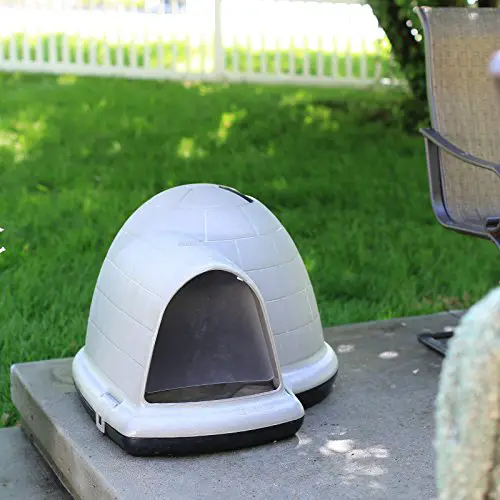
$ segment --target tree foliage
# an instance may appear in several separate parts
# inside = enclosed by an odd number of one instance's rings
[[[414,130],[422,121],[426,121],[428,115],[425,72],[425,55],[419,18],[414,12],[414,8],[419,5],[424,5],[430,7],[466,7],[470,6],[483,7],[497,7],[497,0],[480,0],[471,6],[467,0],[427,0],[423,1],[411,0],[369,0],[369,3],[378,19],[380,25],[384,30],[391,44],[393,57],[407,80],[411,95],[404,106],[403,113],[405,128]]]

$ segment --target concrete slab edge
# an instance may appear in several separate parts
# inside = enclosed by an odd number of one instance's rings
[[[422,333],[421,324],[429,322],[429,323],[449,320],[450,326],[455,326],[466,311],[455,310],[453,311],[444,311],[427,315],[421,315],[388,319],[389,320],[375,320],[366,322],[338,325],[324,328],[328,331],[329,336],[334,336],[336,332],[354,332],[363,331],[371,329],[379,331],[383,331],[392,330],[403,326],[409,331],[415,334]]]
[[[116,500],[118,496],[115,491],[102,488],[101,485],[106,484],[104,477],[96,477],[100,474],[91,467],[86,457],[82,455],[77,456],[75,448],[71,446],[59,429],[56,422],[51,421],[44,409],[38,404],[36,399],[23,382],[14,365],[11,371],[11,398],[22,417],[21,425],[27,436],[33,443],[69,494],[77,500],[82,498],[100,500]],[[71,476],[72,484],[64,478]]]
[[[53,461],[50,457],[45,449],[41,445],[39,441],[27,423],[22,419],[20,421],[22,431],[30,441],[36,450],[38,452],[55,475],[60,484],[62,488],[64,488],[73,499],[77,500],[81,500],[72,490],[71,485],[66,481],[64,477],[55,465]]]
[[[60,482],[22,428],[18,427],[0,428],[0,499],[5,500],[70,500],[70,495],[62,486]]]

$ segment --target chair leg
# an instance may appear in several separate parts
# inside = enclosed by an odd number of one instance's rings
[[[449,340],[453,337],[455,328],[447,327],[443,331],[439,332],[425,332],[417,335],[418,340],[424,345],[429,348],[442,355],[445,356],[448,348]],[[463,311],[447,311],[451,316],[455,317],[458,323],[465,312]]]
[[[446,355],[448,344],[448,340],[453,337],[453,331],[445,331],[447,332],[429,333],[420,333],[417,337],[420,342],[427,347],[444,356]]]

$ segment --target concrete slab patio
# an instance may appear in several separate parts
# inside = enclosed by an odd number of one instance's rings
[[[433,412],[442,358],[417,342],[416,334],[428,329],[435,330],[457,325],[459,314],[443,313],[437,315],[337,327],[325,330],[325,337],[339,355],[340,370],[333,392],[324,402],[308,410],[303,427],[296,437],[286,441],[231,453],[185,458],[134,458],[127,455],[97,430],[78,400],[71,377],[71,359],[17,364],[12,372],[12,397],[21,414],[24,428],[74,497],[85,499],[231,499],[241,498],[268,499],[317,499],[321,498],[362,499],[434,499]]]

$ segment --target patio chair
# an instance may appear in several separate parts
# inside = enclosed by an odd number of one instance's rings
[[[435,8],[419,7],[416,11],[422,23],[424,32],[428,98],[430,110],[431,127],[420,130],[425,139],[431,202],[434,212],[439,222],[446,228],[465,234],[491,240],[500,248],[500,81],[493,78],[489,72],[490,57],[500,49],[500,9],[486,8]],[[445,356],[448,340],[454,333],[441,332],[432,334],[426,333],[419,335],[419,341]]]

